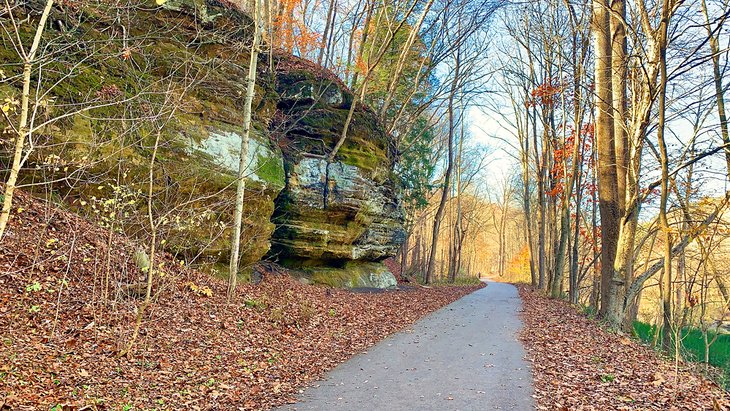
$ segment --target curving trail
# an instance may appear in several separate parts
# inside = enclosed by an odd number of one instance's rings
[[[508,284],[490,282],[487,287],[466,296],[417,322],[411,328],[395,334],[363,353],[342,364],[328,374],[325,380],[306,390],[298,399],[299,403],[281,407],[276,410],[381,410],[385,411],[406,410],[527,410],[534,409],[532,379],[528,363],[524,360],[525,352],[516,335],[522,325],[519,315],[521,303],[516,287]]]

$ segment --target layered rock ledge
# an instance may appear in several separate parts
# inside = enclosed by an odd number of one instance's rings
[[[74,42],[45,66],[39,87],[50,86],[48,115],[60,114],[64,107],[77,107],[91,101],[107,100],[111,103],[65,118],[37,132],[35,148],[22,175],[24,182],[59,180],[50,189],[81,214],[90,205],[117,207],[101,211],[116,219],[110,224],[131,234],[144,232],[146,220],[143,208],[156,127],[162,129],[153,174],[154,202],[162,220],[159,226],[166,250],[211,267],[209,271],[224,271],[230,245],[230,224],[243,125],[243,105],[252,19],[223,0],[169,0],[161,7],[143,1],[127,10],[129,31],[119,31],[118,12],[103,2],[77,8],[54,7],[45,39]],[[260,58],[247,170],[242,265],[247,266],[266,257],[298,270],[307,280],[340,287],[391,286],[395,280],[380,261],[395,254],[404,237],[399,185],[393,175],[392,141],[371,109],[357,105],[347,138],[332,162],[325,160],[339,138],[354,98],[350,90],[332,73],[305,60],[281,53]],[[7,47],[0,54],[6,77],[17,78],[22,68],[15,52]],[[19,96],[19,83],[10,81],[0,86],[0,99]],[[170,111],[169,89],[177,93],[173,115],[149,122],[150,113]],[[31,41],[32,32],[21,32],[21,41]],[[126,203],[108,203],[121,197]],[[69,66],[76,72],[66,76]]]

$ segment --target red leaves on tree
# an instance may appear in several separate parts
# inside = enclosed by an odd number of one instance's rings
[[[549,81],[541,84],[531,91],[530,98],[527,103],[530,107],[540,106],[545,107],[550,107],[555,105],[560,101],[559,94],[563,92],[563,88],[559,83],[558,79],[552,79]]]

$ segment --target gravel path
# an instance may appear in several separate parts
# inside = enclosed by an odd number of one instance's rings
[[[385,411],[408,410],[480,410],[501,409],[524,410],[534,409],[532,379],[528,363],[523,359],[525,352],[515,334],[523,326],[518,316],[521,304],[516,288],[512,285],[490,282],[487,287],[466,296],[419,321],[410,328],[389,337],[365,353],[356,356],[327,374],[326,379],[305,390],[298,403],[281,407],[276,410],[381,410]]]

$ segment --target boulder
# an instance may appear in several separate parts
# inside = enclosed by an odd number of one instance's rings
[[[405,239],[404,216],[399,195],[399,188],[392,176],[394,154],[391,149],[391,139],[373,111],[361,104],[355,108],[347,137],[333,161],[328,161],[329,154],[339,139],[353,100],[352,93],[338,78],[306,61],[289,58],[277,75],[276,91],[281,98],[277,107],[282,114],[274,129],[283,131],[274,135],[283,151],[286,184],[276,201],[276,210],[272,219],[276,226],[273,236],[270,256],[293,268],[301,268],[310,273],[313,281],[335,286],[355,287],[390,286],[390,280],[377,280],[386,275],[387,269],[379,262],[395,253]]]
[[[272,240],[272,251],[285,261],[290,263],[299,260],[316,260],[324,263],[353,260],[366,261],[379,261],[395,254],[404,238],[403,213],[392,186],[371,180],[360,168],[339,161],[329,164],[325,159],[304,157],[295,164],[287,164],[287,184],[277,200],[277,209],[273,220],[277,225]]]
[[[109,199],[126,198],[122,208],[100,212],[117,220],[104,222],[133,234],[147,232],[145,195],[149,187],[149,166],[156,135],[160,138],[151,181],[161,238],[167,251],[225,270],[230,244],[230,233],[243,122],[243,110],[252,20],[228,2],[208,0],[169,0],[160,7],[136,8],[130,13],[132,50],[125,49],[126,41],[113,37],[118,11],[102,1],[83,7],[83,16],[55,7],[52,20],[68,20],[80,26],[75,42],[107,48],[111,54],[87,55],[85,47],[75,47],[49,61],[40,88],[50,87],[46,114],[53,115],[90,97],[110,102],[81,114],[69,116],[36,133],[37,145],[21,177],[28,183],[63,178],[68,184],[52,186],[54,190],[81,214],[92,214],[83,204],[106,204]],[[246,160],[247,168],[244,213],[242,264],[247,266],[266,256],[294,268],[307,267],[311,281],[338,286],[391,286],[393,281],[380,261],[396,252],[404,237],[399,188],[391,173],[395,159],[391,139],[373,111],[361,104],[355,108],[347,139],[331,163],[325,159],[339,139],[354,96],[336,75],[308,61],[289,55],[275,54],[273,72],[268,68],[269,56],[263,54],[258,70],[251,137]],[[0,51],[0,60],[10,81],[0,85],[0,99],[16,99],[20,93],[18,55],[10,49]],[[176,103],[174,115],[149,121],[150,113],[170,112],[170,100]],[[45,40],[65,36],[54,25],[45,31]],[[168,90],[185,90],[184,94],[168,100]],[[23,41],[32,41],[32,32],[23,33]],[[75,67],[73,75],[64,77],[68,67]]]

